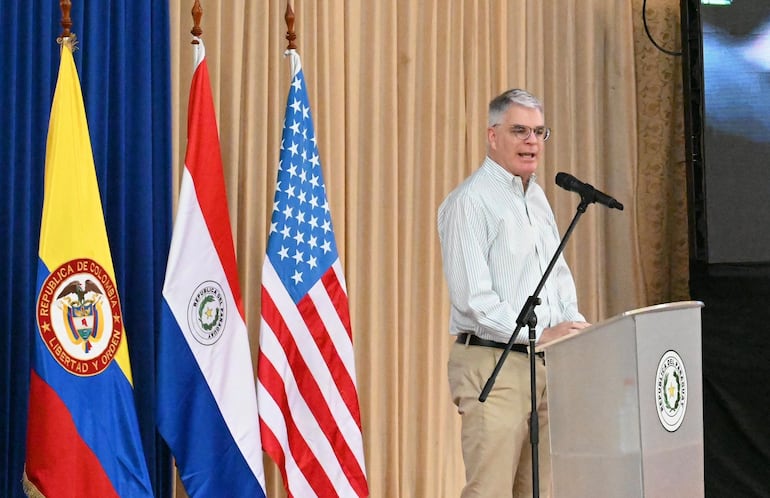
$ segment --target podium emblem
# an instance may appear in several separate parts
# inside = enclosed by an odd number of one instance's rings
[[[657,369],[656,386],[656,402],[658,415],[661,423],[668,432],[675,432],[681,425],[685,416],[687,401],[687,382],[684,364],[679,354],[674,349],[665,352],[660,361]]]

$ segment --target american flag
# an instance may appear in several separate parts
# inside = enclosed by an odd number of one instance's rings
[[[363,497],[369,494],[366,477],[347,292],[335,241],[300,57],[291,49],[292,76],[282,136],[277,183],[266,255],[263,267],[260,342],[258,361],[258,397],[262,446],[280,468],[288,495],[299,497]]]

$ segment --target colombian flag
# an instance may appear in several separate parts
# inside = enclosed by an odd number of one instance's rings
[[[36,306],[37,328],[34,332],[24,486],[29,496],[84,497],[151,497],[152,491],[141,443],[134,403],[132,377],[119,297],[101,204],[80,84],[72,53],[73,38],[63,38],[60,67],[51,111],[46,154],[44,197],[40,235]]]

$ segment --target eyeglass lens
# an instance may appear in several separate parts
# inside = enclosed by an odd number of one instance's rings
[[[539,140],[547,140],[550,135],[550,129],[544,126],[540,126],[533,128],[523,125],[515,125],[511,128],[516,137],[521,140],[525,140],[530,137],[533,132]]]

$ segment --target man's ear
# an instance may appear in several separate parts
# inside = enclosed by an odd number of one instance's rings
[[[487,138],[489,146],[492,149],[496,149],[496,127],[490,126],[487,129]]]

